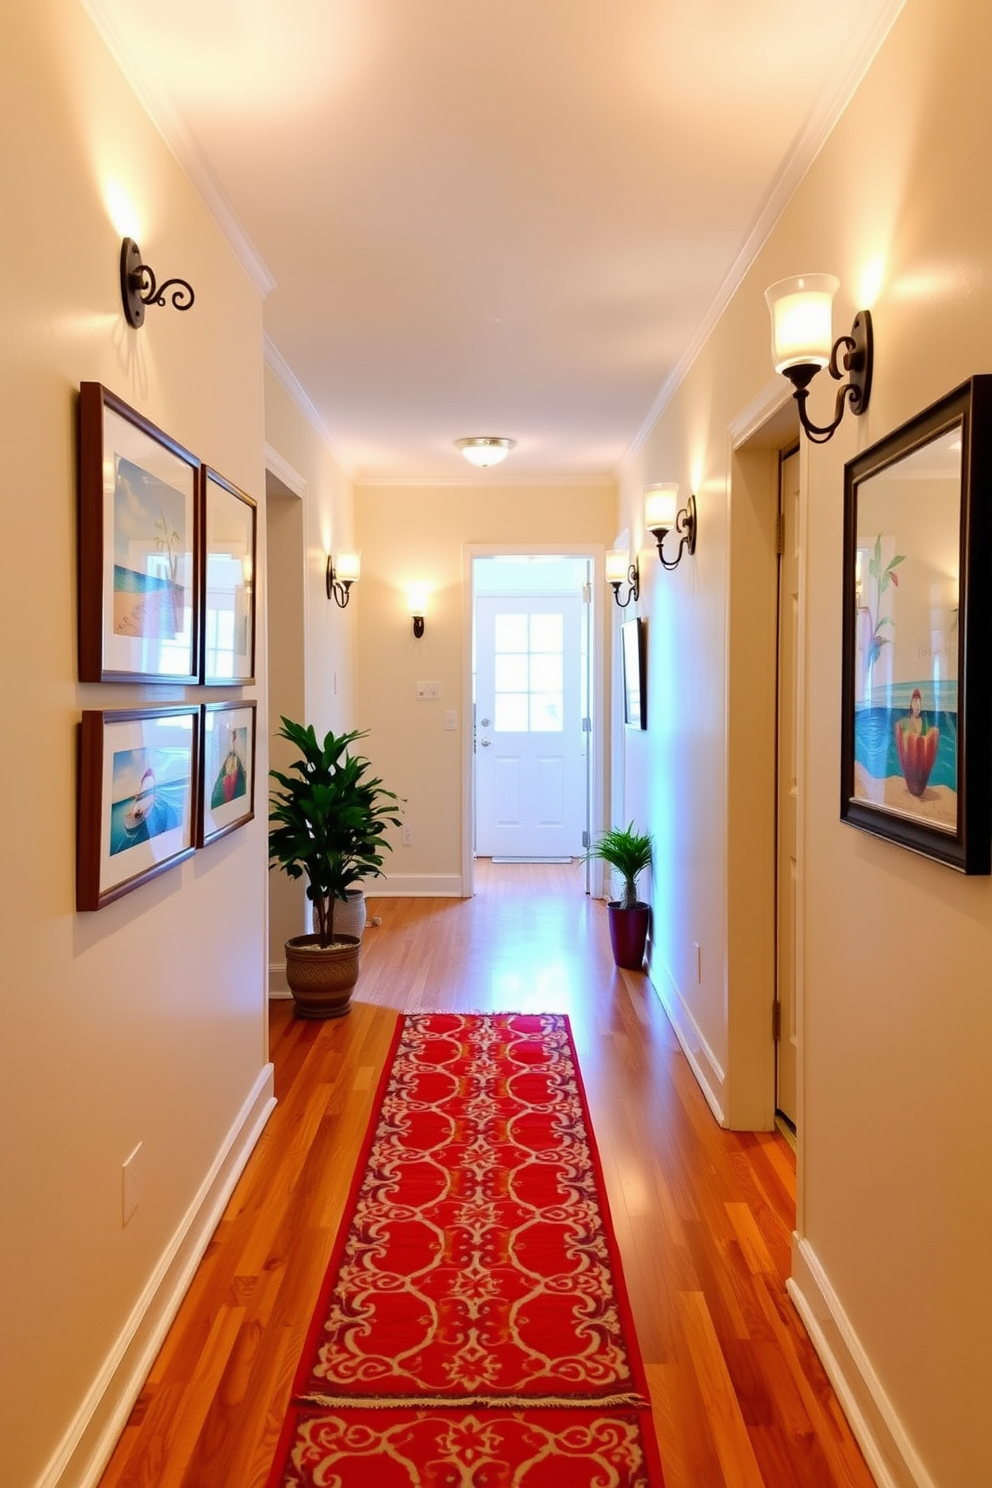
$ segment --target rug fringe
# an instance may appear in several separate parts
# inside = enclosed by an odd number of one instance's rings
[[[430,1395],[406,1395],[385,1397],[307,1392],[296,1396],[297,1404],[331,1409],[344,1408],[379,1410],[426,1409],[440,1410],[473,1408],[481,1409],[615,1409],[650,1410],[650,1400],[635,1391],[591,1397],[568,1396]]]

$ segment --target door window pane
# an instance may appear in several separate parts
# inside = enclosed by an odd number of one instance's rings
[[[494,719],[494,731],[499,732],[528,732],[528,694],[505,693],[501,694],[497,693],[495,700]]]
[[[495,665],[494,729],[498,732],[562,732],[564,711],[563,678],[564,618],[562,614],[524,614],[496,614],[495,621],[494,661]]]

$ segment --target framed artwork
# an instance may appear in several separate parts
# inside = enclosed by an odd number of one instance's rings
[[[196,683],[199,679],[198,623],[199,615],[196,501],[199,460],[99,383],[82,383],[79,402],[79,678],[83,682],[130,681]]]
[[[203,704],[199,811],[198,815],[197,846],[202,847],[235,830],[252,819],[254,811],[256,705],[253,700]]]
[[[81,720],[78,782],[77,905],[78,910],[98,910],[192,855],[195,850],[194,835],[200,713],[199,706],[108,711],[85,711]]]
[[[215,686],[252,684],[254,679],[255,627],[255,577],[257,510],[255,501],[211,468],[201,467],[201,529],[203,536],[201,619],[202,644],[201,679],[205,684]]]
[[[992,851],[992,779],[988,751],[992,704],[985,664],[989,653],[992,588],[989,579],[992,478],[992,376],[976,376],[847,464],[845,471],[841,813],[844,821],[970,874],[989,874]]]
[[[621,624],[621,639],[624,699],[624,720],[627,727],[643,730],[647,728],[646,667],[646,654],[644,621],[636,617]]]

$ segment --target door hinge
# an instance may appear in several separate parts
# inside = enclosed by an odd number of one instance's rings
[[[785,518],[784,513],[779,512],[777,516],[776,525],[776,554],[780,556],[784,554],[785,546]]]
[[[592,584],[587,582],[582,585],[582,602],[585,604],[590,604],[592,597]]]
[[[591,844],[590,832],[586,829],[584,829],[581,836],[582,846],[585,848],[589,848]]]
[[[582,733],[592,733],[592,723],[590,717],[584,717],[582,720]]]
[[[778,1000],[773,1003],[773,1016],[772,1020],[773,1026],[773,1039],[776,1043],[781,1040],[781,1004]]]

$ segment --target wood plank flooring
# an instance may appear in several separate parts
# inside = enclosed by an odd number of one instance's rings
[[[474,900],[369,900],[382,925],[367,928],[353,1011],[342,1021],[320,1024],[295,1020],[288,1001],[271,1005],[271,1046],[279,1105],[246,1169],[108,1466],[100,1488],[261,1488],[269,1469],[298,1357],[342,1211],[397,1012],[435,1009],[565,1011],[571,1019],[652,1397],[667,1488],[873,1488],[873,1481],[784,1287],[794,1218],[794,1154],[779,1134],[733,1134],[715,1125],[647,977],[613,968],[604,905],[583,895],[580,865],[494,865],[479,860]]]

